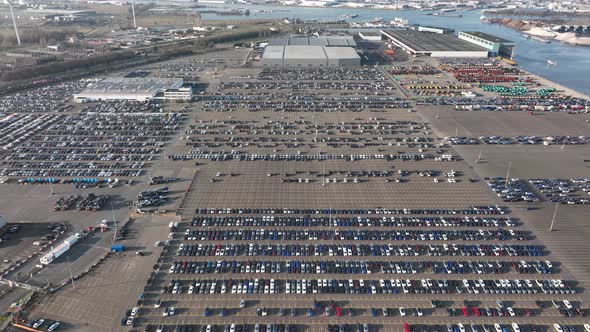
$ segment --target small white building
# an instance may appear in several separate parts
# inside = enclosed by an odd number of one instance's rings
[[[192,88],[190,87],[180,87],[182,88],[174,89],[169,89],[164,92],[164,99],[167,100],[183,100],[188,101],[192,100],[193,96]]]

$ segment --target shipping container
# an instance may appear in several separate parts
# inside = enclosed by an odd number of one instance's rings
[[[123,252],[124,250],[124,246],[121,244],[115,244],[117,245],[112,245],[111,247],[111,251],[114,252]]]

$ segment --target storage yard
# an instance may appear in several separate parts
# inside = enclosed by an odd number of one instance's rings
[[[18,322],[46,330],[51,322],[61,321],[61,329],[76,331],[491,331],[587,331],[590,269],[588,214],[589,100],[493,59],[419,58],[387,66],[295,67],[266,67],[257,62],[247,62],[248,50],[234,49],[150,65],[135,80],[160,78],[196,80],[207,89],[188,103],[153,100],[149,102],[123,101],[75,103],[72,96],[85,88],[83,83],[66,83],[73,91],[67,96],[43,88],[40,98],[48,98],[44,111],[36,99],[29,108],[5,102],[0,132],[45,115],[50,123],[21,132],[2,142],[0,173],[8,182],[0,185],[0,208],[9,225],[21,220],[67,224],[67,233],[56,244],[76,238],[69,251],[39,270],[39,255],[7,275],[37,287],[52,286]],[[8,254],[10,248],[0,244],[0,255]],[[36,208],[22,207],[23,196]],[[107,253],[119,243],[121,252]]]

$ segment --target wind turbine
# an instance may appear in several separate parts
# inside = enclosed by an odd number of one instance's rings
[[[21,41],[18,33],[17,26],[12,6],[13,4],[11,0],[6,0],[7,5],[8,4],[11,14],[13,22],[15,33],[16,34],[17,42],[19,46],[21,45]]]
[[[134,28],[137,28],[136,19],[134,7],[134,2],[135,1],[131,0],[132,10],[133,20]]]

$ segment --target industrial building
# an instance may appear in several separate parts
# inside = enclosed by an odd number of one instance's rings
[[[191,87],[180,87],[182,88],[174,89],[168,89],[164,92],[163,96],[165,100],[186,100],[184,101],[192,100],[193,96],[192,89]]]
[[[408,30],[380,30],[381,34],[393,44],[403,49],[408,53],[415,56],[448,57],[488,57],[488,50],[481,46],[462,40],[450,35],[431,32]]]
[[[274,38],[269,41],[268,46],[314,46],[337,47],[356,47],[357,45],[355,40],[353,36],[321,36],[317,37],[311,36],[291,36],[283,38]]]
[[[164,93],[169,90],[177,90],[181,88],[184,82],[182,78],[118,78],[114,79],[106,79],[89,84],[85,90],[78,94],[74,94],[74,101],[79,102],[105,101],[112,100],[126,100],[145,101],[152,100],[158,94]],[[180,99],[184,99],[185,93],[184,91]],[[171,93],[169,96],[174,97]]]
[[[350,47],[304,46],[267,46],[263,54],[261,62],[265,66],[305,67],[314,66],[351,66],[360,65],[360,57],[356,51]]]
[[[468,42],[478,46],[483,47],[488,50],[491,56],[499,56],[497,55],[513,58],[515,50],[515,42],[508,40],[485,33],[481,32],[473,31],[461,31],[458,35],[459,39],[464,40]]]

